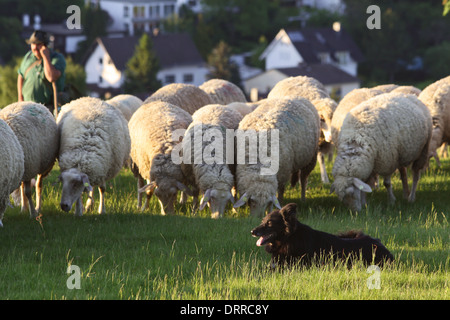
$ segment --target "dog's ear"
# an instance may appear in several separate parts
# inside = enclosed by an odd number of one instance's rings
[[[280,211],[280,213],[282,216],[286,226],[286,233],[291,233],[295,231],[297,225],[296,220],[297,220],[296,216],[297,210],[297,205],[294,203],[290,203],[283,207]]]

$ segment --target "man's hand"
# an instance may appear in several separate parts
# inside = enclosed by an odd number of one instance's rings
[[[41,45],[39,49],[40,54],[43,59],[44,56],[48,58],[50,57],[50,51],[47,46],[43,45]]]

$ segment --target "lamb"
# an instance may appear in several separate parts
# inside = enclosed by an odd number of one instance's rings
[[[236,168],[236,186],[241,196],[234,207],[240,207],[248,201],[250,206],[250,211],[252,215],[262,216],[270,204],[280,207],[276,194],[278,190],[278,198],[282,201],[286,183],[290,180],[291,175],[301,172],[301,198],[305,199],[306,182],[309,175],[316,163],[320,131],[320,122],[317,110],[307,99],[301,98],[294,99],[268,99],[240,122],[238,134],[249,134],[251,139],[252,134],[257,133],[258,151],[259,156],[256,163],[251,163],[251,157],[257,151],[252,149],[251,143],[240,146],[238,135],[237,147],[238,151],[245,150],[245,159],[249,159],[248,163],[240,161],[238,156]],[[270,149],[271,161],[262,158],[268,154],[267,149]],[[265,133],[270,132],[270,138],[263,139]],[[266,147],[266,154],[263,153]]]
[[[199,192],[203,193],[204,195],[201,201],[200,209],[201,211],[208,202],[211,212],[211,218],[218,218],[223,216],[228,201],[235,202],[231,191],[234,185],[234,166],[233,168],[234,159],[227,159],[227,154],[234,154],[234,130],[238,129],[239,123],[242,119],[242,115],[237,111],[222,105],[216,104],[212,104],[202,107],[192,115],[193,121],[188,128],[183,139],[183,154],[185,162],[181,165],[183,172],[186,177],[193,177],[194,182],[191,182]],[[196,149],[194,139],[199,136],[202,137],[202,147]],[[227,135],[226,129],[231,129],[233,133],[231,137]],[[211,157],[211,159],[205,159],[205,157]],[[187,155],[191,156],[189,158],[185,157]],[[208,148],[210,150],[207,155]]]
[[[2,166],[2,170],[0,172],[0,227],[3,227],[3,219],[4,213],[9,202],[9,194],[20,186],[24,172],[24,155],[22,147],[18,139],[6,122],[0,119],[0,145],[2,146],[0,150],[0,162]]]
[[[129,120],[135,111],[142,105],[143,101],[137,97],[133,95],[127,94],[121,94],[105,101],[109,104],[121,111],[126,120],[129,121]]]
[[[211,98],[213,104],[219,104],[226,105],[233,102],[246,102],[246,98],[244,94],[240,88],[236,85],[229,81],[221,79],[210,79],[198,87],[208,94]]]
[[[433,156],[438,164],[440,164],[436,151],[443,143],[450,143],[450,127],[449,123],[450,119],[450,77],[446,77],[433,83],[428,86],[420,93],[419,98],[428,108],[431,114],[433,121],[433,132],[431,142],[430,141],[429,157]]]
[[[324,160],[324,154],[329,153],[331,149],[331,123],[334,112],[338,104],[330,98],[323,84],[314,78],[303,76],[299,76],[297,77],[290,77],[278,82],[268,94],[268,98],[301,97],[308,99],[316,108],[319,114],[321,121],[321,135],[319,143],[319,147],[318,160],[321,173],[322,182],[329,183]]]
[[[213,103],[209,95],[205,92],[196,86],[189,84],[176,83],[172,83],[163,87],[159,89],[145,100],[143,104],[147,104],[154,101],[164,101],[179,107],[187,112],[192,115],[195,111],[205,105]]]
[[[412,188],[408,200],[412,203],[415,199],[415,193],[419,179],[421,169],[427,164],[427,152],[431,137],[432,125],[430,113],[427,108],[416,96],[392,93],[387,93],[376,96],[362,103],[348,113],[342,125],[339,140],[336,159],[332,171],[334,178],[331,191],[335,191],[339,199],[353,210],[360,211],[365,201],[364,192],[371,192],[371,188],[366,182],[375,175],[384,176],[384,184],[388,192],[388,200],[392,203],[396,201],[392,190],[390,179],[395,170],[401,169],[404,197],[408,197],[408,187],[405,172],[408,165],[412,164],[413,178]]]
[[[11,104],[1,110],[0,116],[12,129],[20,143],[24,154],[24,172],[20,189],[21,205],[22,211],[28,210],[31,218],[35,218],[40,210],[41,202],[42,183],[44,178],[49,174],[53,167],[57,157],[59,148],[59,137],[56,122],[51,112],[44,106],[38,103],[29,101],[27,102],[19,102]],[[38,177],[36,185],[36,209],[32,200],[32,189],[31,182],[36,176]]]
[[[62,210],[69,212],[75,201],[75,216],[81,216],[83,212],[82,201],[82,191],[88,191],[90,196],[86,204],[86,211],[93,205],[93,186],[98,186],[100,197],[98,213],[102,214],[106,212],[104,204],[104,194],[106,187],[106,182],[117,175],[130,155],[130,136],[128,131],[127,122],[120,111],[97,98],[84,97],[73,101],[63,106],[57,118],[58,130],[60,134],[60,147],[58,159],[61,172],[59,179],[62,183],[62,192],[60,205]]]
[[[185,184],[185,178],[182,172],[181,165],[172,161],[172,153],[175,147],[179,145],[180,141],[173,135],[180,131],[184,132],[192,121],[192,116],[181,108],[167,102],[161,101],[154,101],[149,103],[144,103],[134,114],[131,118],[128,124],[131,138],[131,159],[136,166],[140,176],[138,180],[138,207],[141,207],[141,193],[147,192],[147,202],[143,209],[147,207],[148,201],[153,193],[158,197],[160,203],[162,215],[174,213],[174,204],[179,190],[192,194]],[[149,184],[144,186],[143,182],[145,178]]]

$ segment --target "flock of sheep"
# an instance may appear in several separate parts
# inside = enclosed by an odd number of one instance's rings
[[[0,162],[4,166],[0,173],[0,225],[11,195],[16,203],[20,200],[23,211],[29,210],[31,217],[36,217],[41,207],[42,180],[50,172],[57,160],[61,171],[59,178],[62,188],[60,208],[69,212],[75,203],[75,214],[80,215],[93,205],[93,187],[98,187],[100,196],[98,212],[105,213],[104,196],[106,182],[116,176],[124,165],[129,166],[137,178],[138,207],[145,209],[151,196],[155,194],[159,200],[162,214],[172,214],[179,191],[183,202],[188,194],[194,197],[194,209],[201,209],[208,205],[214,218],[222,217],[229,201],[236,208],[248,203],[252,215],[261,216],[273,206],[280,207],[285,187],[289,182],[294,186],[300,179],[302,200],[304,199],[308,176],[319,161],[322,182],[329,183],[323,157],[335,146],[337,153],[332,172],[334,179],[331,188],[341,200],[353,210],[360,210],[365,203],[365,193],[371,191],[379,175],[383,178],[390,202],[395,201],[390,180],[393,173],[398,169],[402,180],[404,197],[413,202],[421,170],[426,166],[430,155],[437,158],[436,149],[450,140],[450,77],[439,80],[421,91],[413,87],[392,85],[355,89],[344,97],[338,104],[330,98],[323,85],[313,78],[298,76],[280,81],[271,91],[266,99],[250,104],[240,89],[228,81],[217,79],[209,80],[199,87],[185,84],[171,84],[160,89],[143,101],[134,96],[125,94],[106,101],[90,97],[83,97],[64,105],[56,120],[45,106],[30,101],[11,104],[0,111]],[[260,174],[269,164],[261,160],[241,162],[228,158],[228,153],[222,151],[223,162],[173,162],[173,152],[182,152],[193,157],[213,148],[214,139],[204,138],[212,131],[238,130],[260,132],[275,129],[277,133],[277,171],[272,174]],[[224,148],[236,148],[236,136],[221,135]],[[413,172],[413,184],[410,192],[406,172],[410,165]],[[200,147],[191,143],[197,133],[203,137]],[[251,148],[247,143],[241,150],[249,160]],[[36,184],[36,206],[31,198],[33,180]],[[258,145],[275,143],[274,137],[264,141],[257,141]],[[90,193],[84,208],[82,203],[83,191]],[[143,193],[147,199],[142,206]]]

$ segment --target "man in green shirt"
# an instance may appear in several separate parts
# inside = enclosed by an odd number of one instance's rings
[[[57,92],[62,92],[64,87],[66,62],[63,55],[48,48],[48,37],[47,33],[38,30],[33,33],[27,43],[31,45],[31,50],[26,54],[19,68],[17,84],[18,92],[18,101],[32,101],[44,104],[53,114],[54,104],[54,99],[52,83],[54,82],[56,85]]]

